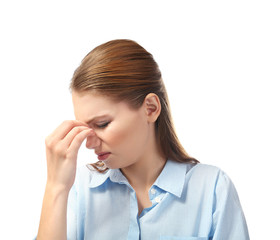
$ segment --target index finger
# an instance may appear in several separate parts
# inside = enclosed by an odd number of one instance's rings
[[[67,120],[63,122],[53,131],[53,133],[49,136],[52,138],[56,138],[54,139],[60,140],[64,139],[67,134],[75,127],[77,126],[81,126],[90,127],[85,123],[80,121],[74,120]]]

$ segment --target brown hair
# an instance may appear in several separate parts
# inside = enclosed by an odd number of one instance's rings
[[[112,40],[97,47],[87,54],[79,66],[74,73],[71,83],[70,89],[79,92],[89,92],[93,90],[110,97],[117,101],[126,101],[131,107],[136,109],[141,106],[147,94],[154,93],[159,97],[161,105],[161,112],[155,124],[156,134],[157,139],[160,149],[165,157],[175,161],[182,162],[198,163],[198,161],[188,155],[178,140],[172,121],[167,93],[161,75],[159,68],[152,55],[134,41],[130,40],[123,39],[119,40]],[[101,171],[107,170],[101,168],[102,166],[99,162],[92,166]]]

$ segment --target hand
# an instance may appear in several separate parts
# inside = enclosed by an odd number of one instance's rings
[[[72,120],[68,120],[63,122],[53,133],[46,138],[45,142],[46,146],[47,168],[47,185],[59,189],[59,191],[69,191],[73,184],[75,179],[76,171],[76,167],[78,151],[82,143],[87,137],[95,135],[94,131],[90,128],[84,123],[77,121]]]

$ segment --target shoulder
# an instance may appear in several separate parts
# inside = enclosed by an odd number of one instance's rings
[[[233,184],[229,176],[222,170],[218,167],[216,166],[198,163],[189,170],[186,174],[186,180],[189,186],[193,186],[197,189],[201,189],[202,191],[206,191],[213,194],[217,193],[217,191],[221,191],[225,192],[230,191],[235,191],[235,189]]]
[[[215,166],[211,165],[203,164],[199,163],[195,165],[187,171],[186,175],[191,175],[192,177],[196,177],[202,180],[207,180],[205,181],[212,179],[216,179],[219,175],[224,173],[221,169]]]

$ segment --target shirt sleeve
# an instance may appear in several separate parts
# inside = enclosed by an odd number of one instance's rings
[[[213,240],[250,240],[246,222],[237,192],[232,182],[228,176],[224,172],[220,171],[216,184],[215,193],[215,198],[213,212],[213,223],[212,232]]]

